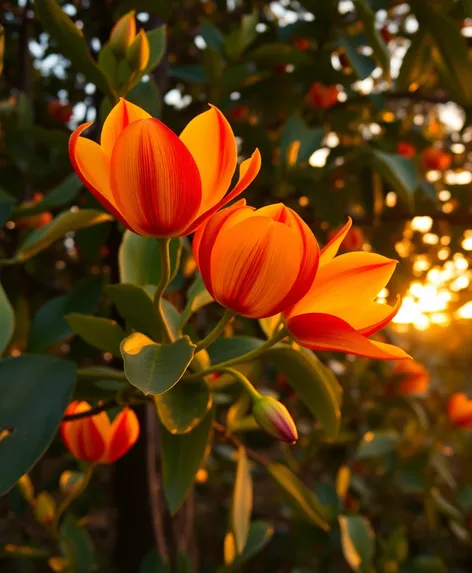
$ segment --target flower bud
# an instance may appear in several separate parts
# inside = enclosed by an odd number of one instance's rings
[[[297,429],[293,420],[285,406],[272,397],[266,396],[262,396],[254,402],[252,413],[258,424],[269,434],[282,441],[292,443],[296,442],[298,438],[298,434]]]
[[[135,11],[133,10],[124,15],[114,26],[110,34],[109,44],[114,55],[118,60],[125,59],[128,49],[135,40],[136,34]]]
[[[129,65],[132,71],[144,71],[149,61],[150,53],[150,48],[147,36],[144,30],[140,30],[133,42],[129,47],[126,56]]]
[[[37,497],[33,509],[36,520],[40,523],[46,525],[51,523],[54,519],[55,514],[56,510],[56,504],[54,498],[48,492],[42,491]]]

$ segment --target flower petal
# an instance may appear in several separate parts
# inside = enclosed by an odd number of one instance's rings
[[[212,294],[211,277],[211,269],[210,265],[212,249],[219,233],[229,218],[239,212],[237,222],[241,219],[241,211],[252,213],[255,209],[251,207],[246,207],[246,199],[241,199],[229,207],[222,210],[212,216],[198,228],[194,235],[192,246],[195,260],[205,283],[207,290]]]
[[[395,346],[370,340],[362,335],[341,318],[327,314],[312,313],[299,315],[288,320],[288,330],[300,344],[314,350],[326,350],[347,353],[377,359],[403,359],[411,357],[401,349]]]
[[[107,449],[106,436],[102,435],[96,422],[95,417],[91,417],[80,420],[80,425],[78,445],[80,453],[80,459],[87,461],[101,461]]]
[[[291,289],[298,275],[303,254],[297,236],[285,225],[263,217],[251,217],[233,226],[225,227],[218,235],[211,254],[211,275],[213,295],[218,302],[240,314],[256,318],[271,316],[281,311],[280,305]]]
[[[75,423],[71,421],[61,423],[60,430],[61,436],[64,443],[67,448],[75,457],[79,457],[78,442],[78,434],[79,428],[78,421]],[[68,406],[64,413],[65,416],[71,415],[84,412],[90,409],[90,405],[84,401],[73,401]]]
[[[110,435],[107,451],[102,461],[105,463],[112,463],[124,455],[136,442],[139,436],[140,428],[138,419],[134,411],[129,408],[124,408],[115,418],[111,424]]]
[[[155,119],[133,121],[119,136],[112,153],[111,166],[111,185],[114,198],[118,207],[130,225],[143,235],[161,237],[180,236],[193,220],[198,210],[201,199],[201,181],[196,164],[188,150],[176,135],[160,121]]]
[[[451,421],[458,426],[469,428],[472,428],[472,400],[464,393],[456,393],[451,396],[448,403],[448,415]]]
[[[192,155],[197,165],[200,174],[202,185],[202,201],[199,209],[198,216],[207,211],[221,200],[229,188],[237,163],[237,146],[231,126],[219,109],[211,105],[211,109],[195,117],[186,127],[181,134],[180,138]]]
[[[357,314],[353,314],[348,320],[349,324],[365,336],[369,336],[377,332],[389,324],[398,312],[401,306],[401,298],[397,296],[397,300],[394,307],[376,302],[370,303],[368,307],[361,309]]]
[[[138,120],[151,118],[151,115],[136,105],[121,98],[117,104],[116,104],[108,115],[103,125],[100,144],[105,153],[110,157],[117,139],[124,129],[131,123]]]
[[[352,220],[349,216],[347,223],[341,229],[321,251],[320,260],[320,267],[321,267],[332,261],[332,260],[336,255],[342,243],[350,229],[352,225]]]
[[[189,234],[194,232],[208,217],[223,207],[240,194],[250,185],[257,175],[261,166],[261,157],[257,148],[250,158],[242,162],[240,166],[240,176],[238,182],[232,191],[206,212],[201,214],[189,227],[184,234]]]
[[[308,294],[290,310],[290,316],[310,312],[333,314],[349,322],[350,317],[354,314],[362,313],[363,309],[372,303],[382,288],[388,283],[397,263],[390,259],[374,253],[355,252],[341,255],[319,269],[314,283]]]

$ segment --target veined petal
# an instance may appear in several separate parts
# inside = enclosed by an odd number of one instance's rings
[[[102,435],[96,422],[93,417],[88,417],[80,421],[81,428],[80,426],[78,445],[81,459],[87,461],[101,461],[106,451],[106,438]]]
[[[134,411],[129,408],[125,408],[116,416],[111,425],[107,450],[102,461],[105,463],[112,463],[125,454],[135,443],[138,439],[140,428],[138,419]]]
[[[202,201],[199,209],[198,216],[207,211],[222,199],[229,187],[237,164],[237,146],[231,126],[218,108],[211,105],[211,109],[195,117],[186,127],[181,134],[180,138],[192,155],[197,165],[200,175],[202,186]]]
[[[342,243],[350,229],[352,225],[352,219],[349,217],[347,222],[344,226],[330,242],[321,250],[320,261],[320,268],[333,260],[337,253]]]
[[[92,123],[88,122],[78,127],[71,135],[69,141],[69,154],[72,165],[79,178],[97,200],[117,219],[123,224],[132,230],[119,211],[115,201],[111,192],[110,181],[110,160],[99,145],[91,140],[80,136]]]
[[[354,252],[338,256],[328,264],[318,269],[314,284],[308,293],[290,312],[290,316],[311,312],[333,314],[347,321],[353,313],[359,313],[373,301],[381,290],[389,281],[397,263],[392,260],[377,254],[362,252]]]
[[[103,125],[100,144],[105,153],[110,157],[117,139],[124,129],[131,123],[138,120],[151,118],[151,115],[136,105],[121,98],[117,104],[116,104],[108,115]]]
[[[250,213],[254,212],[254,208],[250,207],[246,207],[246,200],[242,199],[229,207],[217,212],[198,228],[194,235],[192,248],[195,260],[205,283],[207,289],[212,294],[211,277],[211,269],[210,264],[211,258],[211,254],[216,238],[228,219],[238,213],[237,222],[241,220],[241,211]]]
[[[303,254],[301,250],[299,241],[295,235],[286,225],[261,217],[250,217],[250,218],[223,230],[219,233],[211,255],[211,271],[213,295],[218,302],[240,314],[256,318],[270,316],[280,311],[280,304],[293,286],[298,274]]]
[[[75,457],[79,457],[79,448],[78,444],[79,440],[80,419],[75,422],[71,421],[61,423],[60,430],[61,436],[64,443],[67,448]],[[65,416],[67,416],[84,412],[90,409],[90,405],[84,401],[73,401],[68,406],[64,413]]]
[[[398,296],[394,307],[376,302],[372,302],[365,308],[356,313],[348,320],[349,324],[365,336],[369,336],[377,332],[389,324],[398,312],[401,306],[401,298]]]
[[[177,136],[159,120],[153,119],[133,121],[119,136],[113,150],[111,162],[111,182],[112,192],[117,205],[131,226],[143,235],[161,237],[180,236],[193,220],[198,210],[201,200],[201,183],[197,167],[190,153]]]
[[[296,281],[293,287],[286,297],[282,304],[284,309],[298,302],[302,297],[306,295],[314,283],[319,261],[320,253],[318,244],[314,235],[306,223],[291,209],[280,203],[261,208],[255,214],[261,216],[266,216],[276,221],[283,223],[293,230],[295,235],[300,238],[300,246],[303,252],[301,267]]]
[[[257,148],[250,158],[242,162],[240,166],[240,176],[238,182],[232,191],[206,212],[201,214],[189,227],[184,234],[191,234],[209,217],[228,203],[240,194],[250,185],[257,175],[261,166],[261,157]]]
[[[393,360],[411,358],[407,353],[395,346],[370,340],[362,335],[346,322],[338,317],[327,314],[315,313],[298,315],[288,320],[288,330],[301,345],[316,350],[325,350],[342,352],[375,359],[384,359]]]

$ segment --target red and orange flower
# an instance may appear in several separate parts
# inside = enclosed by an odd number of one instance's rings
[[[464,393],[455,393],[450,397],[447,410],[449,419],[454,425],[472,430],[472,400]]]
[[[129,408],[124,408],[111,422],[106,412],[69,421],[63,422],[60,429],[64,443],[73,456],[84,461],[105,464],[113,463],[124,455],[134,445],[138,438],[140,429],[136,414]],[[65,415],[77,414],[91,410],[91,405],[84,401],[73,401],[66,410]]]
[[[301,345],[316,350],[338,351],[378,359],[398,359],[411,358],[404,351],[395,346],[369,339],[369,336],[379,331],[390,322],[399,309],[400,301],[393,308],[387,305],[375,302],[375,298],[389,280],[397,262],[377,254],[364,252],[351,252],[336,257],[339,248],[351,226],[350,219],[342,230],[331,240],[321,252],[320,265],[315,279],[306,295],[297,303],[284,311],[288,329],[293,338]]]
[[[429,386],[430,378],[428,371],[422,364],[414,360],[404,361],[403,360],[396,363],[391,374],[397,379],[395,386],[395,393],[402,395],[418,395],[425,394],[427,391]]]
[[[237,165],[237,148],[233,131],[223,114],[215,107],[197,116],[188,124],[179,137],[165,125],[134,104],[121,99],[108,116],[103,126],[100,144],[80,136],[92,123],[81,124],[70,137],[69,152],[73,167],[84,184],[104,207],[129,229],[139,235],[159,237],[179,237],[192,233],[211,215],[244,191],[257,175],[261,164],[259,150],[241,164],[239,181],[230,193],[226,194]]]

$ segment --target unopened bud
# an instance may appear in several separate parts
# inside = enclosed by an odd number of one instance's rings
[[[135,11],[133,10],[124,15],[114,26],[110,34],[109,44],[114,55],[118,60],[125,59],[128,49],[135,40],[136,34]]]
[[[33,485],[28,475],[24,474],[17,482],[17,486],[20,492],[24,498],[28,503],[33,504],[35,500],[35,494]]]
[[[59,482],[61,492],[66,495],[72,495],[82,486],[84,478],[84,474],[81,472],[66,470],[61,474]]]
[[[47,492],[42,492],[38,494],[34,507],[34,514],[37,521],[42,524],[46,525],[51,523],[54,519],[56,508],[56,504],[54,498]]]
[[[285,406],[272,397],[266,396],[262,396],[254,402],[252,413],[255,419],[260,426],[269,434],[282,441],[292,443],[296,442],[298,438],[298,434],[297,429],[293,420]]]
[[[132,71],[144,71],[148,64],[150,55],[150,48],[147,36],[144,30],[140,30],[133,42],[129,47],[126,56],[129,65]]]

